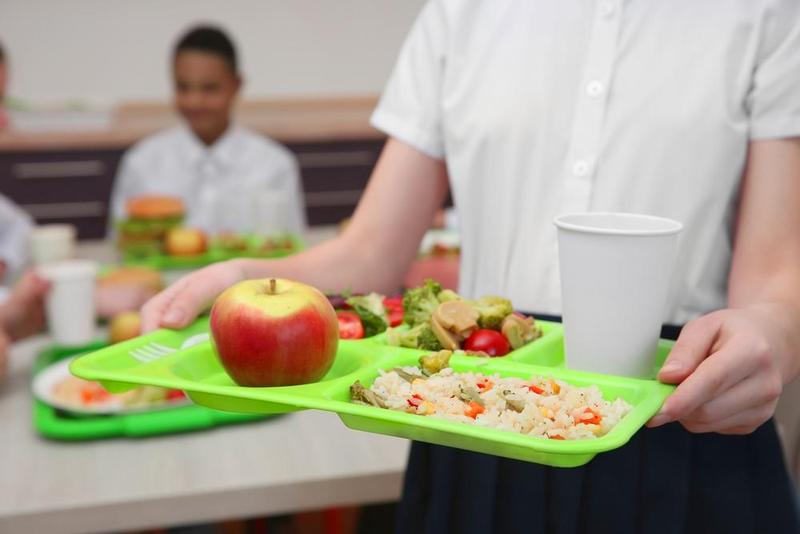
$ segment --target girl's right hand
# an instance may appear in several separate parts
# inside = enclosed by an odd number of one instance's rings
[[[202,312],[210,306],[216,297],[226,289],[236,283],[245,279],[245,274],[240,260],[231,260],[208,266],[185,276],[149,300],[142,308],[142,332],[146,333],[162,327],[179,329],[187,326]]]

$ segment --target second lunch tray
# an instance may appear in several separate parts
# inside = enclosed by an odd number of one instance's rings
[[[126,256],[123,261],[124,265],[147,267],[158,270],[181,270],[197,268],[218,262],[238,258],[250,258],[273,259],[288,256],[303,250],[306,244],[300,237],[292,235],[287,237],[292,243],[292,248],[277,248],[267,251],[259,251],[258,247],[264,242],[265,238],[253,235],[244,236],[248,244],[248,250],[232,251],[221,250],[211,238],[208,250],[202,254],[187,256],[176,256],[165,254],[158,254],[141,257],[133,256]]]
[[[221,411],[197,405],[184,405],[177,407],[138,412],[103,415],[75,414],[55,408],[35,398],[33,404],[33,425],[40,434],[51,439],[75,441],[92,440],[117,437],[143,437],[199,430],[219,426],[256,421],[266,419],[265,415],[235,413],[226,411]],[[45,349],[38,355],[33,372],[37,373],[59,360],[83,353],[100,350],[108,350],[107,343],[97,342],[80,348],[68,348],[52,346]],[[204,326],[201,322],[191,330],[185,331],[184,337],[193,335],[198,330],[203,330]],[[179,337],[174,337],[175,346],[180,346]]]
[[[598,385],[606,399],[621,397],[632,405],[632,410],[607,434],[596,439],[580,440],[551,440],[436,418],[368,406],[351,402],[349,388],[357,379],[368,388],[382,369],[415,365],[424,351],[387,346],[380,337],[355,341],[341,340],[333,367],[321,381],[305,385],[282,387],[239,387],[231,380],[216,357],[211,342],[205,342],[144,364],[130,357],[130,351],[142,345],[165,342],[179,333],[164,330],[86,355],[74,361],[70,369],[76,376],[101,381],[110,391],[122,391],[135,385],[147,384],[184,390],[194,402],[215,409],[245,413],[274,414],[306,409],[318,409],[337,413],[346,426],[354,429],[406,438],[553,466],[572,467],[587,464],[596,454],[621,447],[655,414],[674,387],[656,381],[601,375],[564,369],[563,335],[560,324],[540,322],[545,333],[541,338],[501,358],[485,358],[454,354],[449,365],[459,372],[470,371],[528,378],[533,375],[552,377],[576,386]],[[671,344],[665,341],[660,344],[658,359],[662,362]]]

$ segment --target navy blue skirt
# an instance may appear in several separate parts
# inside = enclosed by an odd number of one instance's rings
[[[554,468],[456,449],[413,442],[405,478],[403,496],[397,514],[397,532],[401,534],[496,534],[529,533],[558,534],[637,534],[641,533],[690,534],[800,533],[800,516],[773,420],[748,435],[692,434],[675,422],[655,429],[642,429],[623,448],[597,455],[591,462],[579,468]]]

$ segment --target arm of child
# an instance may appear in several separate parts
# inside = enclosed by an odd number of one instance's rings
[[[729,281],[729,308],[703,316],[686,325],[658,377],[663,381],[680,384],[649,425],[654,426],[677,420],[690,431],[741,434],[752,432],[773,415],[782,387],[800,374],[800,138],[752,141],[743,183],[737,221],[732,268]]]

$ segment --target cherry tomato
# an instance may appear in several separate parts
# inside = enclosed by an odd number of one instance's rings
[[[480,329],[471,334],[464,343],[463,349],[469,351],[477,351],[484,352],[492,356],[502,356],[510,352],[510,345],[505,336],[501,333],[493,330],[485,329]]]
[[[395,297],[386,297],[383,301],[384,309],[385,307],[390,322],[390,326],[393,327],[400,325],[403,321],[404,313],[402,298],[402,296],[397,296]]]
[[[339,335],[340,339],[360,339],[364,337],[364,329],[360,317],[355,312],[340,310],[336,312],[339,325]]]

